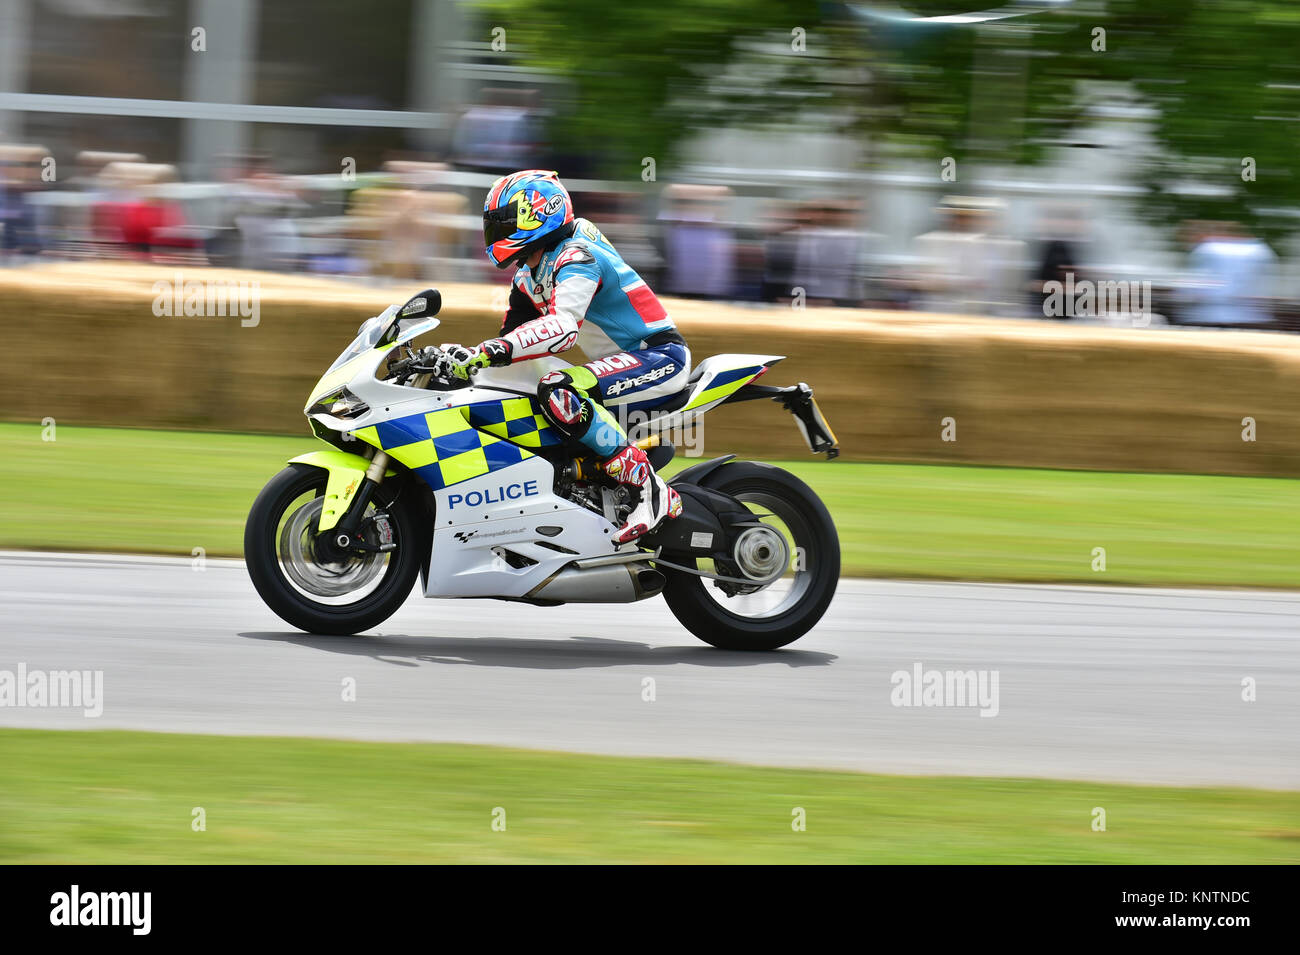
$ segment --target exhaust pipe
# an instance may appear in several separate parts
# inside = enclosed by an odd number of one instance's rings
[[[624,563],[584,568],[566,567],[527,594],[529,598],[555,600],[566,602],[621,603],[633,602],[657,595],[667,583],[665,575],[643,563]]]

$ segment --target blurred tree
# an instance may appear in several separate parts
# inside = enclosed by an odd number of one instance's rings
[[[1296,227],[1293,221],[1268,210],[1300,207],[1300,181],[1295,172],[1300,119],[1300,7],[1290,0],[1111,0],[1095,24],[1107,28],[1106,53],[1082,53],[1075,42],[1062,59],[1067,71],[1093,69],[1100,79],[1123,81],[1156,110],[1152,128],[1160,150],[1140,167],[1138,179],[1148,188],[1144,206],[1153,217],[1170,223],[1189,218],[1234,218],[1251,224],[1257,232],[1274,239]],[[1094,24],[1084,22],[1078,29],[1080,43]],[[1253,180],[1242,174],[1253,169]]]
[[[873,158],[955,159],[996,165],[1036,162],[1051,145],[1079,141],[1080,132],[1118,102],[1150,107],[1154,151],[1133,157],[1133,180],[1147,188],[1143,209],[1153,220],[1172,224],[1188,218],[1236,218],[1272,239],[1295,228],[1285,211],[1300,208],[1300,179],[1295,164],[1300,107],[1300,4],[1287,0],[1088,0],[1019,18],[978,25],[916,22],[907,19],[998,7],[998,0],[874,0],[832,4],[801,0],[674,0],[613,7],[605,0],[477,0],[489,23],[506,25],[511,48],[526,64],[571,78],[577,103],[563,112],[554,133],[603,158],[606,175],[632,175],[643,156],[654,156],[664,177],[687,134],[698,128],[746,123],[795,129],[818,125],[857,132],[870,144]]]
[[[831,22],[817,0],[659,0],[653,3],[613,5],[607,0],[478,0],[486,41],[494,27],[504,27],[508,53],[530,67],[562,75],[572,82],[573,103],[551,105],[558,117],[549,134],[564,143],[564,151],[583,150],[598,158],[601,173],[615,177],[640,177],[643,157],[654,157],[660,176],[667,176],[685,138],[694,130],[718,125],[789,124],[807,121],[810,104],[829,101],[830,89],[842,85],[835,72],[852,53],[841,21]]]
[[[1141,208],[1152,220],[1171,225],[1191,218],[1238,218],[1271,240],[1295,229],[1300,190],[1295,161],[1300,108],[1300,6],[1289,0],[1090,0],[1020,18],[975,25],[912,22],[874,1],[844,7],[861,26],[875,65],[874,110],[866,113],[864,131],[894,153],[934,159],[948,155],[982,164],[1038,162],[1047,147],[1060,144],[1093,145],[1079,136],[1117,105],[1149,108],[1153,151],[1131,157],[1132,180],[1146,189]],[[947,0],[904,0],[908,13],[925,17],[1000,6],[987,0],[957,4]]]

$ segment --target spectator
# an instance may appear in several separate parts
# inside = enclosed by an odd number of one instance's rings
[[[1244,234],[1240,224],[1233,222],[1207,222],[1197,229],[1189,263],[1192,271],[1192,283],[1185,292],[1190,306],[1184,311],[1183,324],[1211,326],[1268,326],[1274,322],[1271,297],[1276,276],[1277,257],[1263,240]]]
[[[191,248],[194,242],[175,235],[166,235],[167,231],[184,225],[184,215],[179,205],[158,195],[157,186],[176,180],[176,170],[173,166],[125,161],[112,161],[104,165],[97,176],[99,186],[91,213],[91,226],[94,239],[111,254],[124,254],[142,258],[149,257],[158,247]]]
[[[920,307],[928,311],[978,314],[990,312],[998,294],[1001,275],[1005,268],[1008,249],[991,234],[993,204],[985,200],[969,197],[954,196],[943,199],[938,208],[943,220],[942,227],[914,239],[914,251],[918,261],[916,282]]]
[[[456,168],[498,175],[539,166],[544,158],[546,146],[543,136],[543,114],[537,105],[538,95],[536,90],[486,89],[484,93],[484,102],[467,109],[460,119],[453,134],[452,158]]]
[[[1026,287],[1026,299],[1031,317],[1044,317],[1046,313],[1044,304],[1050,292],[1045,291],[1048,282],[1058,282],[1065,287],[1068,274],[1073,274],[1075,283],[1086,277],[1082,266],[1083,246],[1081,223],[1076,209],[1071,206],[1056,206],[1046,210],[1040,224],[1040,235],[1035,253],[1036,266]]]
[[[266,169],[258,168],[243,182],[239,197],[239,212],[232,218],[239,236],[239,263],[242,268],[281,271],[289,271],[299,267],[303,257],[303,245],[294,218],[307,206],[299,197],[290,177],[278,175]]]
[[[773,302],[790,300],[796,283],[794,277],[797,238],[801,212],[798,204],[787,202],[773,202],[763,211],[766,237],[764,248],[763,285],[762,297],[764,301]]]
[[[665,209],[661,212],[663,253],[666,270],[664,291],[673,295],[714,298],[733,298],[736,286],[735,238],[733,229],[723,219],[731,190],[722,186],[674,185],[664,189]]]
[[[44,146],[8,146],[0,149],[0,250],[9,255],[37,255],[42,250],[36,208],[31,201],[31,194],[41,187],[40,162],[45,153]]]
[[[848,308],[859,305],[864,297],[862,275],[867,236],[855,223],[859,213],[857,203],[836,202],[811,203],[795,236],[795,252],[793,268],[793,285],[804,288],[807,303],[828,303]]]
[[[586,216],[610,239],[626,262],[653,287],[662,287],[663,263],[643,207],[645,203],[640,195],[609,192],[584,192],[578,201]]]

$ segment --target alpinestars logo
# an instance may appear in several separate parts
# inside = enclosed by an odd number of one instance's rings
[[[595,258],[589,251],[580,244],[568,245],[557,257],[552,268],[552,275],[563,267],[570,264],[595,262]]]
[[[659,368],[654,369],[636,377],[623,379],[613,383],[603,391],[607,397],[617,395],[629,389],[654,382],[676,373],[676,365],[671,363]]]
[[[512,352],[512,347],[507,339],[498,338],[488,340],[482,343],[482,349],[494,365],[510,359]]]

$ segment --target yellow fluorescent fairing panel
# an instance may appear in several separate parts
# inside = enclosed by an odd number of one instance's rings
[[[362,456],[334,449],[311,452],[292,458],[289,463],[298,463],[323,468],[327,473],[327,481],[319,524],[319,531],[332,529],[345,512],[369,466],[370,462]],[[390,470],[387,475],[395,473]]]
[[[712,378],[706,383],[707,387],[694,397],[680,411],[695,410],[732,394],[751,381],[763,371],[765,366],[750,363],[744,367],[716,372]]]

